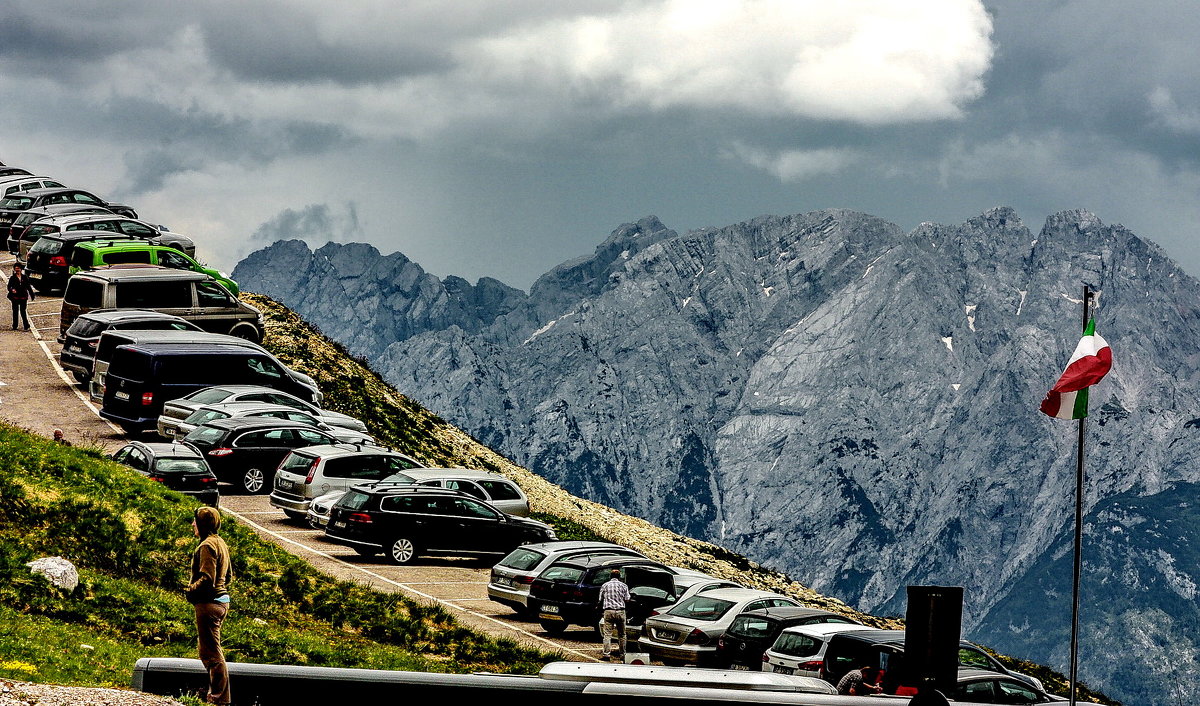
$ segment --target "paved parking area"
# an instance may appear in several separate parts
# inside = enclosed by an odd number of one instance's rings
[[[418,600],[436,602],[450,610],[465,625],[486,634],[513,639],[521,644],[552,652],[559,651],[566,660],[599,661],[600,651],[599,638],[591,628],[575,627],[559,638],[549,638],[534,621],[518,620],[512,611],[488,600],[486,590],[489,569],[473,559],[424,559],[414,566],[398,567],[387,564],[381,557],[363,558],[347,548],[324,541],[323,534],[286,519],[282,512],[270,507],[266,496],[222,496],[222,509],[259,533],[262,537],[303,558],[332,577],[364,583],[380,590],[399,592]],[[125,442],[124,432],[102,419],[84,390],[57,366],[60,296],[39,296],[27,306],[33,331],[11,330],[8,306],[0,319],[0,419],[48,437],[59,427],[72,443],[94,444],[113,451]],[[12,255],[0,256],[0,273],[6,280],[11,273]],[[222,493],[233,488],[222,485]]]

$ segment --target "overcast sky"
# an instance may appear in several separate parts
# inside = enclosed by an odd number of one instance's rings
[[[523,289],[556,263],[589,252],[617,226],[653,213],[677,231],[831,207],[863,210],[910,229],[923,221],[958,223],[993,206],[1012,205],[1035,232],[1050,213],[1082,207],[1160,244],[1192,274],[1199,275],[1200,93],[1195,46],[1200,19],[1194,3],[1060,0],[601,0],[411,1],[108,0],[93,2],[2,0],[0,9],[0,160],[97,191],[196,239],[200,257],[224,268],[277,238],[371,242],[385,253],[400,251],[436,275],[493,276]]]

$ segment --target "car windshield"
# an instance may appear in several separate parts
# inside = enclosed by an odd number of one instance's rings
[[[697,594],[670,609],[667,613],[675,616],[704,621],[715,621],[721,618],[734,606],[734,602]]]
[[[210,404],[220,402],[231,396],[232,392],[219,388],[204,388],[190,395],[186,398],[190,401],[205,404]]]
[[[201,459],[189,458],[185,459],[171,458],[163,458],[156,461],[155,466],[155,470],[163,472],[206,472],[209,470],[207,464]]]

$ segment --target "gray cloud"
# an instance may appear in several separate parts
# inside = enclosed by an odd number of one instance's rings
[[[297,210],[286,209],[260,225],[249,238],[256,243],[271,243],[278,240],[297,239],[303,240],[316,247],[328,242],[350,242],[363,239],[364,234],[359,222],[357,205],[351,201],[335,209],[327,204],[309,204]]]

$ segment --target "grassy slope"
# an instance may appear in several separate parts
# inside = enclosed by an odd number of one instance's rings
[[[179,595],[194,539],[189,529],[193,503],[104,459],[96,450],[62,447],[0,423],[0,673],[0,677],[62,684],[127,685],[134,661],[143,656],[193,656],[194,644],[191,610]],[[436,671],[532,672],[550,658],[507,641],[485,638],[459,627],[445,611],[322,576],[298,559],[232,522],[222,531],[235,555],[236,607],[224,629],[230,660]],[[316,378],[326,395],[326,406],[363,419],[375,437],[431,465],[473,467],[501,472],[518,482],[530,497],[536,516],[554,524],[561,538],[603,538],[636,548],[651,557],[797,597],[808,604],[848,614],[871,626],[898,627],[896,620],[866,615],[716,546],[674,534],[569,494],[505,459],[392,389],[371,369],[281,305],[263,296],[242,294],[264,312],[268,331],[265,345],[288,364]],[[29,575],[25,562],[45,555],[65,556],[81,568],[81,586],[69,595]],[[1008,659],[1016,668],[1038,675],[1051,688],[1063,684],[1062,676],[1037,665]]]

